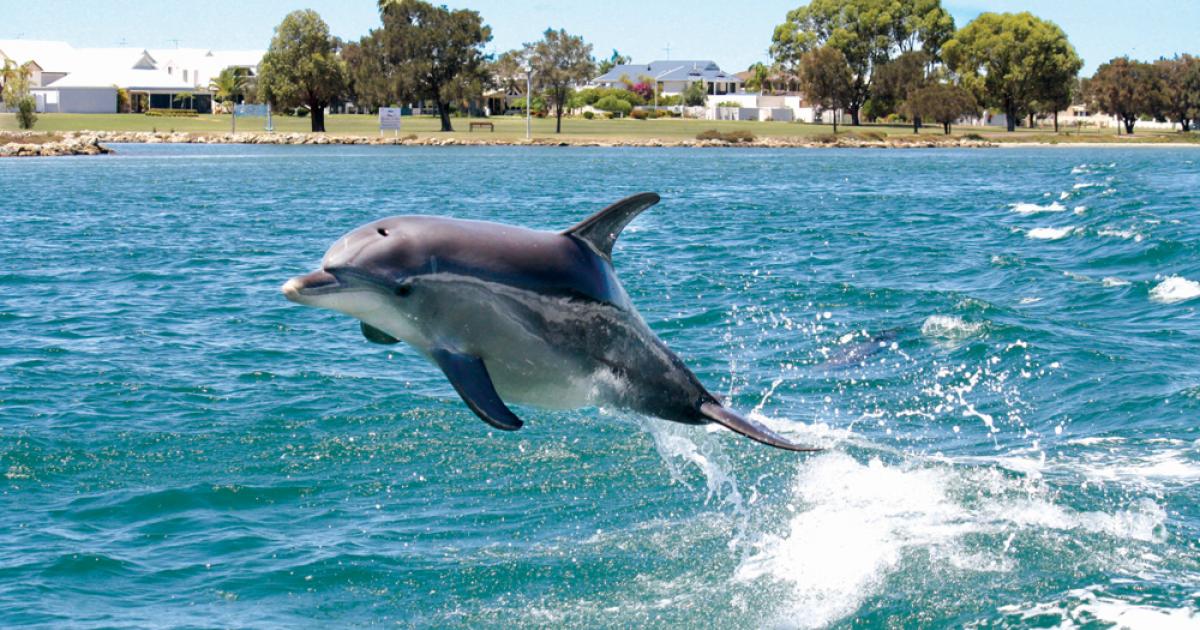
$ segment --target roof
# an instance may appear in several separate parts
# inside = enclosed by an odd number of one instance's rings
[[[618,82],[623,76],[635,82],[642,76],[648,76],[660,81],[693,81],[702,79],[710,81],[730,81],[743,82],[736,75],[724,72],[716,63],[710,60],[660,60],[645,64],[623,64],[615,66],[603,75],[595,78],[592,82]]]
[[[33,61],[46,72],[69,72],[76,62],[77,55],[75,49],[65,42],[36,40],[0,40],[0,50],[4,55],[18,63]]]
[[[70,88],[118,87],[127,89],[181,92],[192,92],[195,88],[190,84],[177,79],[161,70],[123,69],[90,69],[71,73],[49,85],[47,89]]]

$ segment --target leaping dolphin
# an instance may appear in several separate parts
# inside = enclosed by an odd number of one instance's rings
[[[378,220],[347,233],[327,251],[318,270],[286,281],[281,290],[290,301],[341,312],[360,320],[361,331],[369,341],[386,345],[406,341],[439,367],[469,408],[484,421],[501,430],[517,430],[524,424],[505,402],[560,409],[608,405],[687,424],[717,423],[758,442],[793,451],[821,450],[798,445],[722,405],[672,351],[651,331],[632,304],[611,266],[612,247],[623,228],[660,199],[656,193],[641,193],[619,201],[560,234],[501,224],[426,216],[400,216]]]

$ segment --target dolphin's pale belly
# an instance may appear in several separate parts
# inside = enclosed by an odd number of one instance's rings
[[[606,405],[621,397],[628,385],[613,369],[609,354],[618,349],[597,341],[639,333],[640,320],[611,305],[558,296],[547,296],[497,283],[449,275],[422,281],[441,284],[417,310],[423,336],[431,346],[444,345],[482,358],[497,391],[506,402],[556,409]],[[414,290],[414,298],[421,292],[420,286]]]

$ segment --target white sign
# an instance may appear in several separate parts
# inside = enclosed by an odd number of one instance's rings
[[[379,121],[381,134],[385,130],[393,130],[397,132],[401,129],[401,116],[402,110],[399,108],[379,108]]]

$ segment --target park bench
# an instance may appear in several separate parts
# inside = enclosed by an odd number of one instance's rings
[[[469,127],[469,132],[473,131],[476,128],[487,128],[494,133],[494,124],[491,122],[470,122]]]

